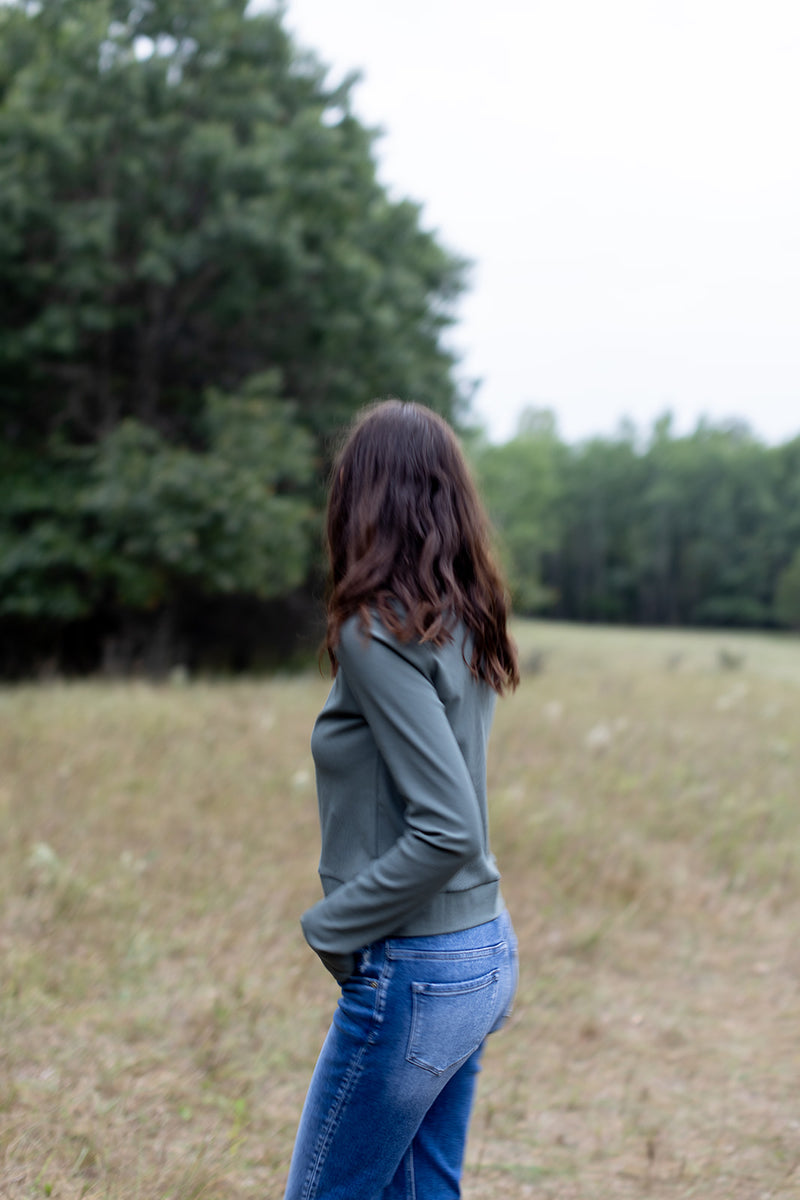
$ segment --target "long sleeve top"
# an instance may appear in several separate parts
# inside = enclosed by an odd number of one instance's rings
[[[491,920],[502,910],[498,871],[489,846],[486,787],[486,747],[494,708],[495,692],[472,675],[466,660],[471,652],[463,627],[456,627],[452,641],[442,647],[416,641],[400,642],[373,616],[368,635],[354,616],[343,625],[337,650],[338,673],[312,735],[321,831],[320,875],[324,897],[300,918],[306,939],[337,979],[345,979],[353,970],[353,953],[379,938],[452,932]]]

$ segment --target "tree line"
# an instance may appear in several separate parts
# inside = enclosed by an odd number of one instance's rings
[[[741,423],[714,425],[702,421],[690,435],[677,436],[669,414],[660,418],[645,438],[627,423],[613,437],[595,438],[570,447],[559,439],[553,413],[533,410],[523,416],[516,436],[500,447],[478,442],[473,451],[476,468],[499,539],[517,610],[577,621],[753,627],[800,627],[800,437],[779,446],[764,445]]]
[[[285,655],[310,590],[318,589],[320,499],[333,436],[359,406],[378,394],[412,395],[453,420],[462,402],[443,337],[464,281],[465,264],[422,227],[417,205],[391,199],[375,175],[374,134],[352,114],[352,79],[333,87],[315,56],[292,43],[280,11],[251,13],[241,0],[18,0],[0,5],[0,673],[16,674],[41,663],[77,669],[164,665],[169,659],[217,656],[221,666],[250,664],[271,638]]]
[[[243,0],[6,0],[0,17],[0,676],[52,670],[163,670],[176,663],[222,670],[263,666],[313,644],[322,588],[321,519],[325,481],[337,431],[368,400],[390,394],[426,403],[462,428],[499,535],[518,612],[581,620],[759,625],[800,623],[800,441],[768,449],[740,428],[701,428],[691,437],[676,437],[665,419],[643,445],[633,430],[578,446],[564,445],[549,414],[530,412],[507,444],[493,447],[465,427],[470,414],[446,337],[468,267],[423,226],[417,205],[390,197],[376,175],[375,135],[352,114],[352,78],[332,86],[321,63],[289,37],[281,11],[250,12]]]

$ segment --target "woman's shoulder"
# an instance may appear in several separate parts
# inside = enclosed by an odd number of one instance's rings
[[[463,623],[454,620],[442,645],[414,635],[410,639],[389,627],[377,610],[371,609],[363,614],[353,614],[341,625],[337,657],[342,665],[356,661],[373,660],[377,669],[389,669],[395,656],[409,663],[431,679],[437,675],[443,664],[458,662],[466,667],[470,654],[470,636]]]
[[[430,656],[430,652],[434,649],[432,644],[416,637],[406,638],[401,632],[390,627],[377,609],[372,609],[353,614],[344,621],[340,629],[337,653],[342,649],[346,656],[368,652],[373,643],[391,650],[405,658],[420,660]]]

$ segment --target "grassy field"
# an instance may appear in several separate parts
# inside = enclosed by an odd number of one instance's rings
[[[598,630],[527,624],[517,628],[527,676],[516,697],[499,705],[490,764],[494,844],[520,941],[523,968],[516,1010],[508,1029],[489,1043],[468,1152],[467,1200],[520,1197],[745,1200],[800,1196],[800,641],[757,636]],[[297,915],[317,897],[318,839],[308,734],[329,685],[314,675],[245,683],[51,684],[0,690],[0,1196],[156,1200],[279,1200],[304,1090],[335,1000],[335,987],[302,941]]]

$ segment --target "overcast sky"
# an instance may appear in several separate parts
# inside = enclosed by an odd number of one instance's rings
[[[742,417],[763,438],[780,442],[800,432],[800,0],[339,0],[287,0],[287,26],[331,68],[331,81],[358,67],[364,75],[353,96],[358,117],[385,132],[377,146],[381,179],[393,193],[422,203],[424,223],[445,245],[474,260],[470,291],[461,304],[453,339],[463,355],[461,374],[482,379],[474,408],[497,440],[512,435],[520,409],[529,404],[554,408],[561,434],[569,440],[613,431],[626,415],[646,430],[664,409],[672,409],[679,431],[692,430],[699,418]]]

